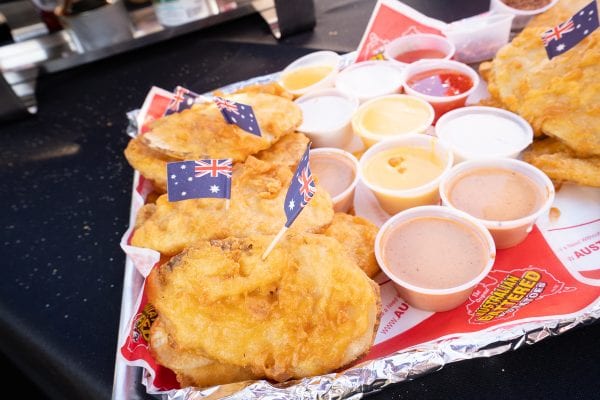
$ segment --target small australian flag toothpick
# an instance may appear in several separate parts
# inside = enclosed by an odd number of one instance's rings
[[[254,135],[261,137],[260,129],[251,106],[235,102],[231,100],[216,96],[215,95],[214,101],[222,114],[227,123],[236,125],[245,131]]]
[[[594,0],[579,11],[568,20],[543,33],[542,38],[549,59],[559,56],[577,45],[581,41],[599,27],[598,9],[596,0]]]
[[[284,203],[284,210],[286,217],[285,225],[281,229],[262,255],[263,261],[268,256],[275,246],[281,239],[285,233],[308,203],[313,197],[316,191],[316,185],[309,166],[310,152],[310,142],[299,163],[295,173],[290,183]]]
[[[316,185],[309,166],[310,142],[298,165],[287,192],[284,204],[284,208],[287,220],[285,225],[288,229],[303,209],[313,197],[316,190]]]
[[[219,198],[230,199],[231,193],[232,159],[201,159],[203,160],[190,161],[172,162],[167,164],[167,186],[168,200],[172,202],[191,199],[202,198]]]
[[[173,97],[166,110],[165,111],[165,116],[180,112],[184,110],[192,107],[202,96],[178,85],[173,93]]]

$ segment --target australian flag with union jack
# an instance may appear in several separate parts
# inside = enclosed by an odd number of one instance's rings
[[[294,221],[303,209],[313,197],[316,190],[316,186],[309,165],[310,147],[310,143],[309,143],[305,152],[300,161],[287,192],[284,204],[284,209],[287,219],[285,226],[289,228]]]
[[[168,200],[172,202],[191,199],[202,198],[222,198],[229,199],[231,195],[232,159],[201,159],[203,160],[190,161],[172,162],[167,164],[167,186]]]
[[[251,106],[235,102],[231,100],[216,96],[215,95],[214,101],[228,124],[234,124],[236,125],[245,131],[254,135],[261,137],[261,132],[252,108]]]
[[[192,107],[202,96],[200,95],[180,86],[177,86],[174,92],[170,102],[166,109],[164,114],[165,116],[180,112],[184,110]]]
[[[594,0],[578,12],[568,20],[543,33],[542,38],[549,60],[564,53],[575,46],[594,31],[599,25],[598,9],[596,1]]]

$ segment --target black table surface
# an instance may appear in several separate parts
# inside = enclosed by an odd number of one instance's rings
[[[125,112],[140,106],[148,89],[153,85],[171,89],[178,84],[203,93],[226,84],[279,70],[296,58],[316,48],[327,48],[343,52],[355,49],[374,5],[373,1],[317,1],[318,21],[314,32],[301,33],[277,42],[270,36],[267,26],[256,16],[251,16],[210,29],[72,70],[40,77],[37,90],[39,113],[31,118],[0,125],[0,244],[2,264],[0,279],[0,366],[8,366],[14,372],[1,375],[3,386],[18,389],[24,398],[85,399],[107,399],[111,397],[125,257],[118,243],[128,224],[133,173],[122,155],[127,142]],[[600,398],[600,324],[596,323],[522,349],[490,358],[475,359],[449,365],[439,371],[413,381],[393,385],[372,398],[493,398]],[[408,3],[434,17],[450,20],[487,10],[487,1],[414,1]]]

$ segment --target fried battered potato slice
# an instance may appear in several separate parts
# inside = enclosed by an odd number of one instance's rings
[[[507,45],[499,50],[490,67],[488,81],[488,88],[492,96],[500,101],[504,107],[523,116],[532,126],[537,136],[544,134],[561,139],[581,156],[600,155],[600,74],[600,30],[596,30],[573,48],[549,61],[540,36],[543,32],[563,22],[588,3],[588,0],[562,0],[548,11],[533,19],[527,27]]]
[[[302,112],[296,104],[286,98],[264,93],[241,93],[224,96],[231,100],[252,106],[253,110],[262,133],[261,137],[248,133],[235,125],[226,123],[215,103],[209,102],[198,104],[187,110],[161,118],[153,122],[150,131],[141,136],[141,140],[149,147],[168,156],[182,160],[208,158],[231,158],[235,161],[244,161],[248,155],[254,154],[267,148],[282,136],[295,131],[302,121]]]
[[[530,149],[525,152],[523,156],[524,160],[530,163],[545,172],[551,179],[557,183],[568,181],[591,186],[600,187],[600,156],[580,157],[571,149],[559,140],[552,138],[541,139],[534,142]]]
[[[153,150],[143,143],[139,137],[129,141],[124,153],[127,160],[132,167],[137,170],[147,179],[152,180],[155,190],[161,193],[165,193],[167,188],[166,165],[168,162],[179,161],[158,151]]]
[[[152,181],[156,190],[159,194],[166,193],[167,189],[167,173],[166,166],[167,162],[180,161],[152,149],[143,143],[139,137],[131,140],[125,150],[124,154],[130,165],[137,170],[147,179]],[[286,166],[294,171],[310,140],[303,134],[298,132],[294,132],[282,136],[275,144],[264,150],[256,154],[256,158],[279,165]]]
[[[250,156],[244,164],[234,164],[232,182],[230,208],[226,211],[224,199],[195,199],[176,202],[169,202],[166,195],[159,197],[155,205],[145,206],[140,209],[132,241],[133,246],[152,248],[165,255],[175,255],[198,240],[221,239],[231,236],[238,237],[245,237],[255,234],[276,234],[286,221],[283,205],[289,184],[294,174],[289,168],[262,161]],[[331,223],[334,213],[331,199],[328,193],[317,185],[317,191],[290,229],[292,231],[318,232]]]
[[[182,387],[192,386],[203,387],[207,387],[234,382],[258,379],[260,376],[253,374],[251,370],[239,366],[223,364],[214,361],[204,357],[196,351],[184,351],[179,349],[176,343],[170,338],[162,320],[159,316],[153,324],[151,328],[150,341],[150,351],[153,357],[158,364],[165,366],[174,371],[178,381]]]
[[[261,256],[271,241],[273,236],[254,236],[243,239],[231,238],[220,240],[199,242],[157,269],[155,283],[148,292],[149,300],[155,307],[178,351],[188,355],[196,354],[225,365],[231,365],[251,370],[255,374],[277,381],[282,381],[327,373],[347,365],[368,351],[373,342],[378,324],[381,307],[379,289],[354,262],[338,241],[323,235],[301,233],[287,235],[264,261]]]
[[[479,66],[479,74],[483,80],[487,82],[489,81],[491,69],[492,67],[492,62],[490,61],[483,61]]]
[[[309,139],[303,133],[295,132],[283,136],[282,138],[269,148],[260,152],[256,156],[256,158],[279,165],[286,166],[295,171],[298,163],[304,153],[309,142]]]
[[[325,229],[322,233],[337,240],[341,243],[348,255],[352,256],[358,266],[370,277],[374,277],[380,270],[375,255],[374,248],[375,238],[378,232],[378,228],[372,223],[364,218],[343,213],[336,213],[330,226]]]
[[[142,207],[141,207],[136,216],[134,224],[135,230],[139,229],[140,227],[145,225],[150,218],[156,213],[156,202],[152,203],[147,203]],[[157,201],[162,197],[162,196],[155,200]]]

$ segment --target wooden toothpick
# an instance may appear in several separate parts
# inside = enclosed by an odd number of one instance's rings
[[[263,261],[265,260],[276,245],[281,239],[287,230],[288,228],[285,226],[283,226],[263,254],[261,258]]]

